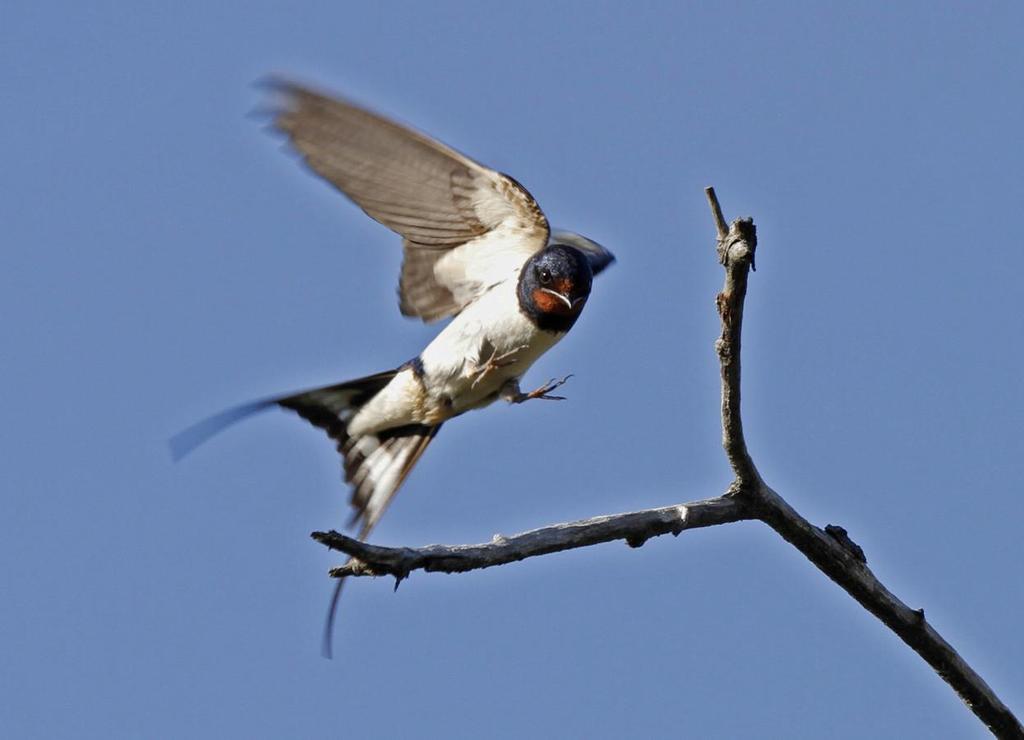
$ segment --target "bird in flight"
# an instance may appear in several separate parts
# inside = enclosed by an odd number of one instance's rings
[[[278,97],[272,125],[287,138],[307,166],[338,189],[374,219],[403,237],[403,260],[398,289],[401,314],[429,322],[454,317],[418,355],[398,367],[358,379],[247,404],[222,413],[185,430],[170,441],[173,455],[179,458],[228,425],[272,406],[289,409],[327,433],[343,458],[344,479],[351,487],[352,525],[360,524],[359,539],[366,538],[445,421],[500,400],[516,404],[535,399],[562,400],[552,393],[568,378],[550,381],[532,391],[522,392],[518,381],[531,365],[571,329],[589,299],[593,278],[615,260],[613,254],[595,242],[572,232],[553,231],[535,199],[516,180],[481,164],[435,140],[356,105],[292,83],[273,82]]]

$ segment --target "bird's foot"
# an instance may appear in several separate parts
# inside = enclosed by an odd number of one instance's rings
[[[522,403],[531,399],[552,400],[566,400],[564,396],[549,395],[551,392],[564,384],[572,376],[571,374],[559,379],[552,379],[540,387],[526,393],[520,391],[517,381],[511,381],[503,390],[501,394],[502,398],[510,403]]]
[[[492,348],[490,357],[484,362],[474,362],[473,367],[469,374],[474,377],[470,388],[475,388],[488,374],[501,368],[515,363],[517,360],[514,356],[521,350],[526,349],[526,345],[522,345],[507,352],[498,355],[496,349]]]

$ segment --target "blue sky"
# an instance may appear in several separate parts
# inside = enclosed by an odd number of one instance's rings
[[[232,429],[175,466],[166,438],[198,419],[235,403],[387,369],[415,354],[436,332],[397,313],[398,239],[298,166],[247,114],[263,100],[251,82],[275,72],[337,90],[422,129],[525,183],[555,224],[587,234],[618,254],[572,334],[529,373],[524,386],[572,371],[564,403],[491,408],[447,424],[373,536],[381,544],[471,543],[549,523],[717,495],[730,481],[719,438],[714,296],[722,283],[702,187],[716,185],[728,217],[754,215],[761,241],[744,330],[744,410],[750,448],[768,482],[813,522],[845,525],[888,587],[927,616],[1019,715],[1024,709],[1024,539],[1022,240],[1016,220],[1024,203],[1024,59],[1019,51],[1024,12],[1016,3],[678,3],[625,5],[611,3],[45,3],[7,2],[0,16],[0,223],[0,330],[3,426],[0,726],[8,737],[590,737],[985,737],[982,727],[922,661],[766,527],[751,522],[654,540],[638,551],[617,543],[460,576],[416,574],[394,595],[389,579],[351,583],[341,607],[333,662],[319,657],[319,634],[331,587],[325,571],[340,560],[309,539],[309,531],[342,526],[348,514],[333,445],[291,415],[273,412]]]

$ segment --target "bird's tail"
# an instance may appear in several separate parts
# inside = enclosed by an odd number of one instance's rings
[[[232,425],[257,413],[277,406],[295,408],[289,404],[301,403],[309,410],[302,415],[314,424],[324,428],[331,437],[344,431],[343,427],[355,412],[386,386],[398,371],[392,370],[347,382],[287,395],[265,399],[236,406],[196,423],[171,438],[169,444],[173,459],[177,461],[214,436]]]
[[[412,424],[358,436],[349,435],[347,428],[352,417],[391,381],[401,369],[396,369],[346,382],[254,402],[235,407],[200,422],[174,436],[170,441],[172,455],[176,461],[224,429],[254,414],[276,406],[294,411],[314,425],[324,430],[335,443],[343,459],[344,480],[352,486],[351,503],[354,511],[349,525],[360,524],[360,539],[365,538],[378,521],[389,503],[441,426]]]
[[[354,510],[349,525],[360,524],[359,540],[367,537],[441,426],[412,424],[358,436],[348,435],[348,422],[358,411],[388,384],[401,368],[342,383],[251,403],[230,409],[196,424],[173,437],[170,442],[172,456],[178,460],[227,427],[256,413],[276,406],[292,410],[314,425],[322,429],[334,440],[343,460],[344,480],[353,487],[350,502]],[[323,652],[330,658],[331,636],[336,606],[343,580],[339,580],[331,603],[324,635]]]
[[[393,378],[397,370],[351,382],[298,394],[277,400],[278,405],[292,410],[318,427],[323,428],[336,443],[343,460],[344,479],[352,488],[350,503],[353,509],[350,525],[360,524],[359,539],[365,540],[441,426],[409,425],[360,436],[350,436],[347,431],[348,420]],[[324,628],[321,649],[324,656],[331,659],[333,651],[333,632],[339,600],[346,580],[339,578],[331,598]]]

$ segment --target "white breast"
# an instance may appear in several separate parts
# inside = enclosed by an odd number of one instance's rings
[[[490,403],[497,392],[508,380],[522,376],[538,358],[560,340],[563,335],[539,330],[520,310],[516,293],[517,280],[508,280],[495,286],[459,314],[430,344],[421,354],[428,389],[451,400],[453,414]],[[488,373],[480,380],[475,372],[493,354],[499,356],[510,353],[515,362]]]
[[[410,366],[397,373],[390,383],[354,415],[348,426],[349,435],[358,436],[409,424],[435,425],[463,412],[491,404],[506,381],[521,377],[539,357],[558,342],[564,334],[541,331],[520,312],[516,292],[517,280],[511,279],[496,285],[464,309],[420,354],[423,372],[419,377]],[[508,354],[516,361],[481,375],[477,371],[492,355],[499,357]]]

